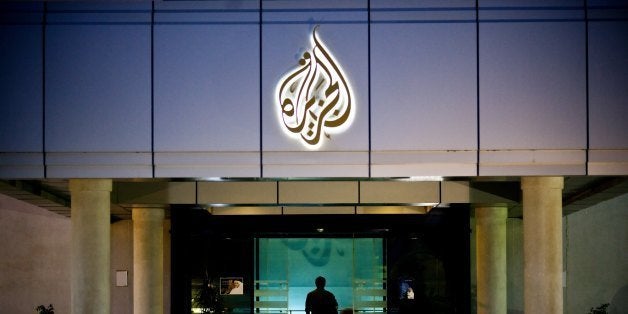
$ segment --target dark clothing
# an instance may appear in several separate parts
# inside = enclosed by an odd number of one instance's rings
[[[337,308],[338,304],[334,295],[330,292],[326,290],[317,288],[317,289],[312,291],[308,293],[306,300],[305,308],[306,314],[337,314]]]

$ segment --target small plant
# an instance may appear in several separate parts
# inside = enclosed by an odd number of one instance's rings
[[[222,314],[224,311],[224,307],[222,297],[219,290],[213,282],[209,279],[205,279],[203,285],[199,290],[194,299],[195,305],[201,309],[201,313],[205,313]]]
[[[589,314],[607,314],[607,308],[609,307],[609,303],[606,303],[601,305],[596,308],[591,308]]]
[[[52,304],[49,304],[48,308],[43,305],[40,305],[35,308],[38,314],[54,314],[54,308]]]

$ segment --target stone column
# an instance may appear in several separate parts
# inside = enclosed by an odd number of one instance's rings
[[[507,246],[506,227],[508,210],[506,206],[492,205],[494,206],[484,206],[475,208],[476,227],[476,254],[477,276],[477,314],[502,313],[507,313]]]
[[[163,232],[164,212],[164,208],[134,208],[132,212],[133,227],[133,302],[134,314],[163,314],[164,309],[163,290]]]
[[[69,184],[69,189],[71,193],[71,236],[72,240],[71,247],[71,314],[110,314],[110,194],[113,182],[109,179],[70,179]]]
[[[562,265],[562,199],[563,177],[525,177],[520,180],[523,194],[524,264],[524,313],[534,313],[563,314]]]

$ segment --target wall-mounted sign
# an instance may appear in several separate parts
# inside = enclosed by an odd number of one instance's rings
[[[244,290],[244,284],[243,277],[220,277],[220,295],[242,295]]]
[[[311,40],[312,48],[303,53],[298,66],[281,78],[276,88],[277,108],[280,122],[285,133],[298,140],[309,149],[316,149],[320,147],[324,138],[331,139],[331,134],[341,132],[347,129],[351,124],[355,115],[355,105],[353,101],[351,88],[341,67],[324,44],[317,35],[318,25],[312,31]]]

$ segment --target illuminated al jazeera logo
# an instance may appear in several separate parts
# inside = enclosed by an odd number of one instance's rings
[[[353,120],[355,110],[350,86],[341,68],[317,34],[318,25],[312,31],[311,40],[312,48],[308,51],[304,52],[298,66],[279,81],[276,92],[280,121],[283,125],[283,130],[290,136],[297,139],[309,149],[316,149],[320,147],[324,138],[331,139],[331,134],[341,132],[347,129]]]

